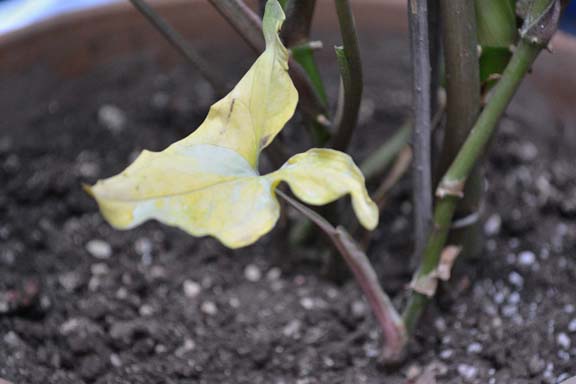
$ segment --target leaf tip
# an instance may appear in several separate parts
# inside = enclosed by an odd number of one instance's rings
[[[263,31],[267,47],[279,40],[278,33],[286,17],[282,7],[280,3],[276,0],[268,0],[265,9],[263,20]]]
[[[90,197],[95,198],[94,192],[93,191],[92,186],[86,183],[82,183],[81,186],[85,193],[87,193]]]

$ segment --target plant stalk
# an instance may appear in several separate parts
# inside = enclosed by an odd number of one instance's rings
[[[556,29],[560,11],[559,2],[554,0],[534,0],[540,6],[535,8],[533,12],[538,12],[534,18],[523,30],[521,34],[522,38],[500,80],[496,85],[490,99],[475,124],[457,155],[444,176],[436,192],[436,204],[434,216],[434,226],[428,239],[421,264],[412,281],[413,289],[403,316],[407,331],[411,333],[434,292],[425,292],[417,287],[430,286],[437,278],[435,273],[439,263],[441,253],[445,245],[456,206],[463,193],[463,189],[466,179],[485,150],[488,143],[495,132],[497,124],[522,81],[540,52],[548,43]]]
[[[399,361],[403,347],[406,342],[406,333],[402,320],[388,296],[383,290],[376,274],[367,256],[345,230],[341,227],[336,228],[314,211],[293,199],[281,191],[276,189],[276,193],[292,206],[311,221],[315,223],[330,240],[348,265],[365,296],[377,320],[385,339],[382,358],[386,361]]]
[[[414,125],[413,138],[414,157],[413,170],[413,184],[415,236],[414,258],[419,258],[423,249],[430,226],[432,214],[431,150],[431,68],[429,46],[429,37],[427,1],[409,0],[408,12],[410,35],[410,44],[413,67],[413,78],[412,83]]]
[[[480,108],[480,99],[481,95],[479,61],[477,51],[477,36],[474,3],[467,0],[439,0],[446,75],[447,104],[446,108],[447,116],[443,144],[437,171],[437,175],[443,175],[455,158],[476,121]],[[455,220],[478,215],[483,188],[481,167],[479,163],[472,171],[467,180],[463,198],[458,204],[455,214]],[[462,251],[469,255],[475,255],[479,253],[479,243],[474,241],[479,230],[477,220],[474,224],[457,229],[452,230],[450,243],[464,247]]]
[[[310,31],[316,4],[316,0],[289,0],[286,5],[286,21],[281,32],[281,36],[286,46],[291,50],[294,60],[299,64],[306,73],[315,90],[318,95],[323,107],[327,108],[328,104],[328,100],[322,78],[314,57],[315,48],[311,45],[310,38]],[[314,145],[320,147],[324,146],[330,138],[330,132],[320,122],[308,119],[307,125],[311,132],[312,140]]]
[[[227,89],[223,80],[213,71],[208,63],[203,59],[201,55],[188,45],[183,37],[174,29],[161,17],[143,0],[130,0],[134,7],[167,39],[200,73],[211,85],[218,96],[222,96],[226,94]]]
[[[289,0],[286,5],[286,21],[281,32],[281,36],[286,46],[291,49],[295,60],[301,65],[306,72],[325,107],[328,101],[324,85],[314,58],[314,49],[310,44],[310,32],[316,5],[316,0]]]
[[[260,53],[264,48],[264,42],[261,30],[261,18],[246,5],[244,1],[240,0],[209,0],[212,5],[229,23],[245,41],[255,52]]]
[[[288,0],[285,10],[286,14],[286,21],[281,32],[281,37],[286,45],[286,46],[291,47],[306,43],[309,39],[312,21],[314,14],[316,4],[316,0]]]
[[[332,143],[332,147],[337,150],[346,151],[357,125],[363,90],[363,78],[361,57],[353,13],[350,4],[348,0],[335,0],[335,5],[338,17],[341,35],[343,44],[342,48],[336,48],[342,82],[342,96],[339,101],[339,107],[335,122],[335,132]]]

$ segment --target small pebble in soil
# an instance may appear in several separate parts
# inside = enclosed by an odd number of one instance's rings
[[[359,319],[364,317],[367,311],[366,303],[360,300],[355,300],[351,305],[351,311],[354,318]]]
[[[244,276],[248,281],[252,282],[256,282],[260,281],[262,277],[262,273],[260,269],[260,268],[253,264],[250,264],[245,267],[244,272]]]
[[[520,294],[517,292],[512,292],[508,298],[508,303],[513,304],[511,305],[518,304],[520,301]]]
[[[195,342],[191,339],[186,339],[182,345],[177,349],[176,348],[175,354],[176,356],[181,357],[185,355],[186,353],[194,350],[196,346]]]
[[[240,300],[236,297],[231,297],[228,302],[229,305],[233,308],[239,308],[241,304]]]
[[[575,312],[576,308],[571,304],[566,304],[563,309],[566,314],[571,314]]]
[[[506,298],[506,293],[501,291],[498,291],[494,296],[494,302],[498,304],[503,304]]]
[[[334,360],[328,357],[323,357],[323,362],[324,366],[325,366],[329,368],[333,367],[335,364]]]
[[[267,272],[266,277],[269,281],[275,281],[279,279],[281,275],[281,271],[280,268],[274,267]]]
[[[478,373],[478,369],[475,367],[471,365],[465,364],[459,364],[457,367],[458,374],[464,379],[467,380],[472,380],[476,377]]]
[[[532,375],[536,375],[540,373],[544,370],[546,366],[546,362],[541,358],[537,355],[533,355],[529,361],[528,368],[530,374]]]
[[[113,133],[118,133],[124,130],[127,120],[125,113],[121,109],[116,106],[112,105],[102,105],[98,111],[98,120],[100,124]]]
[[[103,263],[94,263],[93,265],[92,263],[90,270],[91,270],[91,274],[97,276],[102,276],[108,274],[110,270],[107,264]]]
[[[451,359],[454,355],[454,350],[450,349],[446,349],[446,350],[441,351],[439,355],[441,359],[446,360],[447,360]]]
[[[110,355],[110,362],[112,366],[117,368],[122,366],[122,361],[118,355],[113,353],[113,354]]]
[[[72,292],[81,287],[83,280],[80,274],[75,272],[69,272],[59,275],[58,280],[59,284],[68,292]]]
[[[571,320],[568,326],[568,331],[571,332],[576,332],[576,318]]]
[[[120,300],[124,300],[128,298],[129,294],[128,290],[125,287],[121,287],[116,291],[115,296],[116,298]]]
[[[201,311],[206,314],[210,316],[216,315],[218,313],[218,309],[215,303],[211,301],[206,301],[202,303],[201,307]]]
[[[565,333],[559,333],[557,336],[557,344],[564,349],[569,349],[571,345],[571,341],[569,336]]]
[[[9,331],[4,337],[3,340],[6,345],[13,347],[17,347],[21,345],[22,341],[18,335],[13,331]]]
[[[517,314],[517,312],[518,308],[514,305],[506,305],[502,307],[502,315],[505,317],[510,318]]]
[[[468,345],[467,349],[467,353],[472,354],[480,353],[483,349],[482,345],[479,343],[475,342]]]
[[[305,309],[310,310],[314,308],[314,301],[312,298],[308,297],[304,297],[300,299],[300,305]]]
[[[413,380],[418,378],[422,373],[422,368],[420,365],[416,364],[411,364],[408,368],[405,375],[408,380],[413,381]]]
[[[531,251],[522,251],[518,256],[518,263],[523,266],[529,266],[533,265],[536,259],[536,258],[535,254]]]
[[[90,178],[94,178],[98,176],[100,172],[100,167],[97,163],[93,162],[82,162],[77,165],[77,171],[80,176]]]
[[[14,250],[10,249],[2,249],[4,250],[0,250],[0,263],[9,266],[13,265],[16,259],[16,253]],[[8,232],[7,227],[0,227],[0,239],[4,239],[3,240],[8,238]]]
[[[109,259],[112,254],[112,249],[109,243],[105,241],[97,239],[94,239],[87,242],[85,246],[86,249],[90,255],[98,259]]]
[[[439,317],[434,321],[434,326],[438,332],[443,332],[447,329],[447,325],[445,320],[443,318]]]
[[[61,324],[59,330],[61,334],[66,335],[74,331],[80,326],[81,320],[77,318],[72,318],[65,321],[65,322]]]
[[[517,272],[514,271],[510,273],[508,277],[508,281],[513,285],[520,288],[521,287],[523,286],[524,282],[524,278]]]
[[[561,350],[557,352],[557,354],[558,358],[563,361],[570,361],[571,357],[570,358],[570,353],[564,350]]]
[[[155,312],[153,307],[149,305],[145,304],[146,305],[142,305],[139,309],[139,314],[144,317],[148,317],[153,315],[154,313]]]
[[[549,361],[546,365],[543,375],[544,378],[551,379],[553,378],[554,364],[550,362]]]
[[[146,265],[150,263],[152,258],[153,244],[151,240],[145,237],[141,237],[136,240],[134,244],[134,251],[142,257],[142,263]]]
[[[378,343],[373,342],[369,342],[364,345],[364,351],[367,358],[375,358],[381,355],[381,349],[378,344]]]
[[[282,330],[282,334],[286,337],[289,338],[299,339],[300,337],[300,332],[302,325],[301,321],[296,319],[292,319]]]
[[[500,231],[501,226],[502,222],[501,217],[497,214],[492,214],[486,221],[484,225],[484,231],[487,236],[492,236],[497,235]]]
[[[197,297],[200,293],[202,289],[200,284],[192,280],[185,280],[183,283],[183,291],[186,297],[193,298]]]

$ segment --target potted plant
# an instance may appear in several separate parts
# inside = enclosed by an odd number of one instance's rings
[[[92,189],[105,215],[113,223],[121,227],[142,222],[147,217],[157,217],[172,224],[174,224],[194,234],[213,234],[223,241],[223,243],[233,247],[248,245],[271,229],[271,225],[279,215],[278,204],[271,195],[242,199],[229,206],[224,207],[225,200],[220,199],[220,203],[210,200],[221,193],[211,192],[202,199],[184,205],[187,207],[202,207],[202,201],[210,201],[213,209],[203,212],[213,214],[215,207],[219,207],[222,202],[222,216],[198,216],[197,220],[191,224],[182,224],[177,220],[182,205],[175,211],[156,215],[151,207],[144,209],[149,213],[134,221],[144,208],[139,206],[131,206],[127,211],[121,204],[139,205],[130,194],[132,192],[139,194],[144,186],[143,179],[150,180],[154,189],[159,193],[163,191],[154,188],[167,188],[168,190],[176,185],[179,189],[189,183],[185,177],[195,168],[184,157],[191,156],[189,151],[201,150],[202,156],[190,160],[194,163],[210,160],[199,168],[201,176],[210,178],[210,173],[202,169],[216,169],[216,174],[227,176],[217,167],[218,164],[230,168],[230,164],[240,164],[231,158],[232,154],[217,148],[227,148],[237,154],[238,160],[244,159],[252,171],[253,180],[248,189],[253,191],[254,185],[264,186],[270,194],[280,180],[288,181],[292,185],[293,192],[306,202],[316,204],[330,202],[341,195],[351,192],[356,213],[362,224],[372,230],[375,227],[378,208],[368,199],[361,173],[348,157],[332,150],[314,150],[290,159],[285,167],[269,176],[256,176],[259,150],[270,144],[294,109],[295,101],[291,78],[286,77],[282,83],[271,86],[264,82],[266,79],[280,79],[287,64],[299,68],[295,62],[288,64],[285,48],[281,45],[271,45],[270,42],[279,42],[276,29],[280,27],[283,13],[276,2],[270,2],[276,11],[263,20],[268,44],[263,56],[261,56],[244,79],[263,79],[251,84],[258,84],[257,88],[247,87],[243,79],[227,98],[215,105],[199,133],[190,136],[191,140],[172,146],[164,153],[170,160],[160,157],[157,160],[152,153],[142,157],[120,177],[122,183],[113,179]],[[476,124],[473,134],[467,139],[465,133],[462,133],[462,142],[453,145],[453,155],[458,154],[457,161],[453,160],[437,194],[435,219],[437,222],[434,228],[444,228],[439,232],[433,230],[427,241],[426,237],[420,240],[420,251],[424,254],[423,263],[412,281],[411,292],[404,320],[401,320],[391,300],[386,296],[363,250],[367,243],[362,241],[367,235],[353,225],[356,241],[341,227],[337,228],[318,216],[318,214],[285,196],[283,197],[291,205],[321,227],[351,266],[374,311],[385,336],[387,349],[385,359],[398,361],[406,349],[406,334],[412,332],[425,304],[436,290],[437,280],[447,278],[455,257],[459,254],[461,245],[457,242],[452,245],[446,242],[455,204],[462,193],[463,182],[473,170],[509,100],[532,61],[552,34],[542,35],[539,29],[537,34],[532,25],[553,25],[558,10],[550,5],[537,10],[529,10],[527,15],[522,15],[528,22],[519,37],[513,33],[505,37],[518,41],[521,49],[510,54],[508,46],[495,44],[491,40],[481,41],[485,61],[488,60],[490,65],[501,65],[501,68],[492,68],[477,80],[478,94],[474,105],[466,107],[466,105],[456,108],[457,113],[450,111],[450,105],[454,105],[454,91],[449,86],[454,80],[455,69],[449,66],[450,50],[446,48],[468,43],[469,41],[444,41],[447,64],[447,86],[448,100],[452,100],[452,104],[448,101],[447,115],[447,132],[450,132],[450,126],[461,127],[465,125],[462,121],[468,121],[471,127]],[[64,288],[68,287],[74,293],[79,288],[102,294],[100,296],[106,304],[104,307],[130,303],[135,307],[131,309],[128,305],[127,321],[122,321],[123,316],[109,308],[92,316],[84,314],[82,311],[76,312],[79,316],[69,319],[59,328],[60,336],[70,343],[69,350],[78,352],[79,358],[77,362],[74,358],[58,355],[64,362],[50,363],[57,367],[57,371],[63,366],[79,366],[72,370],[72,374],[79,374],[87,379],[110,376],[119,372],[130,372],[127,367],[141,365],[129,363],[126,365],[126,359],[130,359],[135,352],[131,350],[137,343],[135,339],[142,332],[149,345],[153,345],[153,352],[170,360],[170,374],[180,375],[200,380],[217,380],[218,372],[203,373],[204,365],[197,365],[195,359],[207,355],[196,352],[196,341],[192,338],[184,340],[183,345],[171,351],[164,350],[162,340],[177,336],[169,330],[155,328],[154,320],[163,318],[157,313],[167,308],[158,302],[158,296],[146,297],[146,295],[134,294],[130,268],[125,278],[116,274],[122,272],[108,265],[114,262],[109,259],[114,250],[126,244],[126,238],[130,234],[114,235],[124,239],[124,243],[119,239],[117,244],[110,244],[112,240],[93,239],[85,243],[86,253],[106,261],[94,263],[89,271],[93,275],[86,286],[80,282],[77,288],[65,276],[58,276],[58,282]],[[360,81],[359,67],[354,62],[359,59],[355,31],[351,17],[351,11],[346,2],[337,3],[344,48],[337,51],[342,70],[343,96],[340,103],[340,114],[335,116],[333,136],[329,142],[322,132],[325,129],[328,118],[324,113],[317,113],[310,105],[302,105],[303,116],[309,116],[306,125],[311,133],[311,140],[321,147],[328,144],[346,151],[360,111],[360,99],[356,88]],[[248,298],[228,297],[232,292],[219,295],[218,292],[226,285],[226,281],[215,285],[209,281],[198,281],[198,279],[186,279],[178,284],[182,288],[181,294],[193,300],[193,314],[185,318],[194,323],[188,335],[198,335],[198,331],[215,319],[218,321],[220,311],[227,311],[229,308],[238,308]],[[169,293],[175,287],[169,284],[170,278],[166,281],[166,261],[158,259],[155,264],[153,254],[159,252],[164,254],[168,250],[157,244],[147,236],[138,239],[135,245],[135,253],[141,257],[139,265],[144,265],[145,270],[142,274],[147,286],[156,282],[162,287],[161,291]],[[8,296],[12,301],[9,301],[7,312],[11,315],[29,311],[51,315],[45,300],[42,300],[42,292],[36,281],[20,286],[17,283]],[[391,158],[396,158],[395,165],[384,179],[379,195],[381,205],[384,197],[388,197],[389,189],[407,168],[409,152],[400,150],[406,146],[406,128],[394,135],[397,144]],[[553,180],[557,189],[549,190],[545,200],[538,208],[540,209],[558,209],[560,217],[570,217],[570,200],[561,195],[570,189],[570,179]],[[108,133],[121,138],[125,133],[127,119],[122,110],[107,104],[98,110],[97,117],[100,125],[107,127]],[[505,131],[508,136],[503,139],[512,149],[507,152],[507,148],[502,151],[504,160],[500,160],[505,166],[512,160],[523,162],[533,161],[534,146],[522,145],[514,141],[514,132]],[[278,100],[280,106],[287,109],[282,113],[279,108],[271,108],[275,112],[250,126],[242,116],[247,117],[243,108],[248,102],[247,100],[257,100],[259,106]],[[233,137],[231,140],[227,133],[229,130],[222,132],[218,140],[213,136],[224,120],[236,122],[237,127],[258,131],[258,140],[252,143],[257,147],[245,149],[243,143],[248,133]],[[295,54],[294,57],[302,67],[302,72],[291,77],[311,80],[307,86],[316,91],[315,96],[321,96],[315,101],[322,107],[322,93],[318,85],[322,83],[314,81],[314,66],[306,67],[306,51],[309,57],[310,49],[314,47],[305,42],[303,48],[308,49],[303,51],[304,58]],[[459,375],[470,381],[480,377],[496,376],[500,372],[478,369],[473,364],[457,363],[451,366],[448,375]],[[177,108],[182,108],[182,104],[159,92],[151,101],[152,108],[164,109],[164,118],[172,118],[180,113],[186,114]],[[532,228],[514,228],[519,225],[514,215],[491,216],[492,220],[487,228],[490,236],[495,234],[499,226],[498,220],[502,221],[505,229],[510,230],[513,235],[529,232]],[[422,156],[427,150],[415,144],[414,151],[416,164],[428,164],[429,171],[427,183],[426,176],[414,171],[416,183],[424,182],[416,191],[423,192],[431,198],[430,186],[432,179],[430,160],[422,163]],[[274,219],[256,220],[261,211],[254,206],[249,210],[251,213],[243,213],[241,221],[234,218],[238,215],[232,215],[237,209],[248,209],[256,201],[262,202],[264,200],[269,202],[269,208],[274,211]],[[336,306],[339,301],[334,297],[332,299],[302,297],[299,304],[306,311],[331,307],[326,301],[333,302]],[[244,277],[248,282],[263,284],[261,266],[250,264],[244,270]],[[527,250],[514,254],[514,262],[521,266],[533,266],[536,258],[535,251]],[[416,108],[415,126],[420,128],[426,121],[425,115],[422,115],[422,103],[429,103],[429,107],[432,106],[430,98],[417,98],[420,108]],[[507,286],[519,289],[524,285],[522,274],[514,270],[507,276]],[[85,166],[77,171],[86,177],[94,177],[96,172],[90,173],[90,167],[100,162],[89,157],[94,155],[84,154],[79,159],[93,165]],[[566,332],[558,332],[556,342],[567,351],[570,347],[569,324],[566,324]],[[293,328],[299,341],[301,336],[297,336],[302,322],[295,318],[283,328],[286,338],[293,334]],[[541,366],[541,356],[532,357],[533,372],[528,375],[550,375],[546,365],[540,370],[536,369]],[[310,351],[299,354],[299,370],[297,376],[307,376],[305,363],[311,356]],[[114,285],[121,281],[126,281],[127,289],[115,292],[116,299],[112,301],[103,290],[118,288]],[[425,66],[415,66],[415,89],[423,89],[420,76],[426,76]],[[484,343],[467,341],[466,350],[472,356],[484,349]],[[209,79],[216,94],[221,92],[218,86],[215,86],[215,77],[208,74],[214,73],[213,69],[205,65],[198,68],[204,68],[204,76]],[[421,229],[426,228],[425,221],[422,221],[422,207],[426,205],[416,196],[417,206],[416,222],[420,222]],[[233,353],[242,355],[242,350],[237,344],[242,344],[242,341],[236,340],[236,345],[219,348],[211,354],[233,350]],[[422,19],[413,14],[413,36],[423,32]],[[446,374],[432,371],[442,371],[442,365],[430,365],[424,370],[424,375]],[[181,165],[182,178],[178,184],[173,182],[180,179],[170,176],[169,170]],[[98,349],[111,356],[109,361],[104,361],[96,348],[98,343],[89,341],[106,340]],[[480,69],[485,68],[486,62],[478,62],[474,55],[469,58],[469,69],[480,64]],[[169,207],[175,202],[171,198],[180,194],[169,193],[161,207]],[[379,160],[384,171],[387,163],[380,159],[384,150],[390,151],[388,143],[376,152],[380,154]],[[12,172],[11,169],[18,169],[18,161],[13,157],[8,161],[8,172]],[[278,298],[290,296],[281,290],[278,296],[268,296],[267,300],[286,302]],[[334,358],[322,353],[317,356],[322,359],[322,364],[329,364]],[[157,138],[152,145],[155,149],[160,149],[168,143]],[[448,5],[441,9],[447,13],[444,17],[450,17],[450,10],[456,14],[462,14]],[[414,57],[421,57],[422,47],[413,44]],[[207,144],[210,148],[216,149],[220,155],[202,152]],[[257,376],[256,371],[250,371],[250,377],[273,377],[273,373],[264,373],[262,376]],[[150,371],[145,370],[141,373],[145,377],[156,372],[157,368],[150,366]],[[239,309],[231,315],[237,319],[241,318],[241,314],[250,312]],[[55,234],[49,231],[52,223],[44,223],[42,229],[46,233]],[[339,182],[338,177],[356,175],[347,182]],[[59,114],[59,103],[52,104],[49,109]],[[198,213],[190,211],[185,216],[184,221],[196,216]],[[304,93],[300,84],[301,100],[314,96]],[[9,154],[13,138],[7,139],[5,145]],[[67,195],[68,188],[64,182],[63,191],[56,190],[56,196],[59,193]],[[7,212],[14,214],[14,203],[7,204]],[[265,364],[278,364],[273,355],[270,360],[264,359]],[[284,141],[295,140],[298,143],[297,136],[286,135]],[[72,346],[75,339],[80,337],[83,346]],[[463,93],[461,99],[455,99],[463,103],[471,103]],[[148,171],[157,167],[158,173],[148,177]],[[119,81],[130,83],[130,78],[124,74]],[[479,108],[484,108],[477,123],[475,117]],[[462,216],[463,219],[476,215],[476,212],[468,212]],[[434,337],[425,326],[422,332],[428,337]],[[198,60],[194,57],[194,53],[190,56],[190,50],[187,54],[198,67]],[[319,376],[321,381],[330,380],[330,374]],[[135,142],[126,139],[122,140],[124,147]],[[255,354],[259,347],[249,348],[249,355]],[[365,372],[376,377],[379,375],[369,368]],[[86,200],[79,204],[81,213],[85,209],[83,204],[89,204]],[[284,52],[284,59],[277,61],[278,52]],[[520,293],[514,290],[509,297],[520,297]],[[474,81],[473,77],[461,77],[461,81]],[[178,237],[180,243],[189,244],[191,241]],[[117,169],[118,165],[114,161],[109,161],[110,166]],[[523,150],[513,151],[514,145],[520,145]],[[261,288],[252,287],[252,292],[263,292]],[[167,33],[173,43],[178,44],[173,35]],[[224,196],[233,196],[233,191],[223,192]],[[152,334],[160,333],[159,340],[154,340]],[[468,31],[470,35],[476,38],[476,30]],[[322,173],[331,172],[333,176],[326,178]],[[512,310],[502,307],[502,315]],[[306,225],[301,226],[305,233],[310,231]],[[226,276],[225,273],[220,274],[220,268],[214,276]],[[336,185],[344,186],[344,190],[334,189]],[[272,280],[279,272],[269,273]],[[134,310],[143,318],[134,318]],[[111,351],[118,348],[122,353],[116,354]],[[67,221],[66,229],[75,225]],[[483,94],[486,103],[484,106],[480,98]],[[157,236],[162,237],[154,226],[153,229]],[[380,175],[382,172],[379,168],[373,174]],[[182,236],[174,232],[167,232],[174,236]],[[174,247],[174,241],[169,241],[169,247]],[[200,295],[206,295],[202,300],[196,300]],[[106,332],[110,334],[103,338],[99,336]],[[275,163],[274,156],[270,156],[270,162]],[[93,63],[94,55],[86,62]],[[151,359],[157,363],[159,360],[157,356]],[[482,14],[482,9],[476,9],[477,14]],[[454,36],[444,31],[443,36]],[[427,119],[429,125],[433,120],[430,116]],[[88,295],[87,301],[97,296]],[[12,192],[16,187],[9,187],[7,190]],[[443,328],[440,322],[436,324],[437,328]],[[55,188],[48,183],[50,192]],[[194,138],[203,137],[200,143]],[[498,294],[507,291],[499,288]],[[293,283],[297,285],[300,279],[295,279]],[[177,365],[186,361],[185,367]],[[7,194],[11,200],[14,195],[11,193]],[[314,172],[320,172],[320,176],[314,176]],[[122,354],[129,348],[131,353]],[[462,89],[460,84],[453,89]],[[154,202],[154,207],[158,208],[158,202]],[[245,34],[244,37],[250,42],[250,38]],[[475,91],[465,88],[474,95]],[[226,9],[219,9],[226,15]],[[252,42],[252,45],[257,46],[260,43]],[[462,47],[455,52],[462,53]],[[283,116],[280,122],[276,116]],[[197,174],[191,180],[198,180]],[[561,219],[559,225],[566,225]],[[100,221],[100,228],[106,228]],[[144,353],[149,356],[151,349]],[[279,95],[274,93],[284,89]],[[236,101],[241,109],[236,109]],[[302,164],[310,164],[301,169]],[[326,185],[317,180],[325,180]],[[227,227],[231,221],[233,228]],[[369,322],[373,319],[365,315]],[[273,76],[265,76],[266,73],[271,73]],[[558,171],[561,177],[564,170]],[[273,340],[264,344],[276,343]],[[499,100],[498,104],[490,100]],[[460,149],[464,141],[464,150]],[[440,161],[439,169],[448,165],[442,166]],[[514,250],[514,241],[510,247]],[[12,325],[12,319],[6,320]],[[110,367],[116,367],[109,373]],[[257,113],[258,107],[251,114]],[[448,361],[450,357],[443,354]],[[274,351],[282,355],[282,351]],[[483,37],[478,33],[479,40]],[[279,67],[270,66],[274,63]],[[200,145],[202,148],[199,149],[195,146]],[[274,152],[280,152],[277,147]],[[374,165],[374,160],[368,155]],[[248,174],[242,173],[242,178]],[[511,317],[517,322],[517,317]],[[481,329],[476,326],[471,329]],[[195,56],[203,60],[202,56]],[[145,265],[150,264],[147,270]],[[458,294],[458,289],[453,289]],[[109,21],[113,25],[113,19]],[[261,93],[258,87],[262,87]],[[145,166],[141,166],[146,160]],[[364,163],[364,171],[367,163]],[[25,202],[26,194],[23,194]],[[257,340],[258,337],[249,340]],[[478,200],[474,204],[478,205]]]

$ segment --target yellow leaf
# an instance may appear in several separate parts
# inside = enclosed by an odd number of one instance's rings
[[[267,146],[293,114],[297,101],[297,93],[287,72],[288,54],[277,34],[284,18],[282,9],[276,0],[271,0],[267,4],[263,27],[267,48],[247,73],[227,96],[213,105],[204,123],[191,135],[160,152],[144,151],[124,172],[85,188],[97,201],[104,217],[116,228],[125,229],[134,227],[152,218],[179,228],[195,236],[212,235],[231,249],[251,244],[274,227],[279,215],[279,204],[273,191],[282,180],[288,183],[296,196],[305,202],[315,205],[327,204],[347,194],[351,195],[354,209],[361,223],[368,229],[374,229],[378,220],[378,210],[367,194],[362,174],[348,155],[334,150],[316,149],[292,157],[281,169],[261,177],[256,170],[261,149]]]
[[[282,8],[277,1],[268,1],[262,26],[267,47],[250,69],[229,94],[212,106],[204,123],[189,137],[173,145],[186,146],[196,144],[210,144],[231,149],[243,156],[253,167],[257,168],[260,151],[270,143],[293,115],[298,99],[298,95],[287,71],[289,52],[281,43],[278,32],[285,18]]]
[[[347,194],[351,195],[353,208],[361,224],[366,228],[371,230],[375,228],[378,222],[378,209],[367,193],[364,178],[361,172],[348,155],[339,151],[328,149],[312,149],[304,153],[293,156],[281,169],[267,176],[275,180],[287,181],[292,191],[300,200],[312,205],[324,205],[336,200]]]

